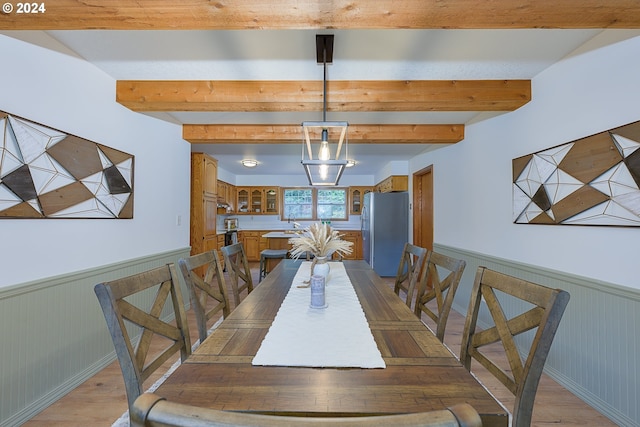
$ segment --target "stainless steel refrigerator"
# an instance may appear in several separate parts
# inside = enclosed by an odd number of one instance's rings
[[[364,202],[361,214],[361,227],[363,247],[363,257],[381,277],[390,277],[396,275],[403,248],[408,239],[409,201],[407,192],[379,193],[372,192],[364,194]]]

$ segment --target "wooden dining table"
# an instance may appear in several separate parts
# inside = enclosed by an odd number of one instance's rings
[[[275,366],[253,366],[252,362],[288,291],[301,261],[283,260],[170,376],[155,392],[170,401],[222,410],[284,415],[313,416],[361,416],[421,412],[443,409],[459,403],[469,403],[479,412],[484,426],[508,426],[509,413],[461,364],[452,352],[442,344],[380,277],[363,261],[342,261],[354,288],[386,367],[381,369],[345,368],[318,368]]]

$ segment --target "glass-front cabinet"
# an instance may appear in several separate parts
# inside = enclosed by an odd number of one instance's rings
[[[262,210],[263,202],[263,198],[264,190],[259,187],[252,187],[250,194],[250,208],[252,213],[263,213],[263,208]]]
[[[279,211],[279,187],[264,187],[237,187],[237,199],[238,213],[278,215]]]
[[[239,213],[249,213],[249,201],[250,187],[237,187],[237,208]]]
[[[278,200],[279,188],[277,187],[268,187],[264,189],[265,201],[264,205],[265,213],[272,215],[278,214],[279,210],[279,204]]]
[[[350,210],[350,214],[355,215],[361,215],[362,206],[364,199],[364,194],[373,191],[373,186],[360,186],[358,187],[349,187],[350,196],[349,201]]]

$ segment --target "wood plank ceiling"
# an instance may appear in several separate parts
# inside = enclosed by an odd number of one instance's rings
[[[94,29],[119,30],[240,30],[263,29],[511,29],[537,28],[589,29],[596,28],[640,28],[640,2],[636,0],[513,0],[491,1],[465,0],[273,0],[184,0],[177,2],[162,0],[58,0],[46,3],[46,13],[18,14],[2,14],[0,30],[71,30]],[[323,111],[323,81],[153,81],[119,80],[116,89],[116,100],[131,110],[141,112],[176,111],[229,111],[252,112]],[[531,82],[527,80],[368,81],[328,81],[327,86],[327,111],[388,112],[424,111],[512,111],[531,101]],[[456,143],[464,138],[464,124],[411,124],[350,124],[349,143]],[[230,124],[183,124],[183,137],[193,143],[300,143],[299,125]]]

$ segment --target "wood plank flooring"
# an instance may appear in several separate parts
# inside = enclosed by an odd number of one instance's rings
[[[25,427],[54,426],[110,426],[127,408],[124,384],[117,360],[105,368],[26,423]],[[566,425],[595,426],[603,427],[616,425],[547,376],[543,375],[538,389],[533,416],[532,426]],[[505,388],[479,365],[473,365],[472,370],[479,379],[509,411],[513,408],[514,398]],[[459,355],[462,332],[464,327],[464,316],[452,311],[448,321],[445,342],[455,354]],[[198,339],[193,311],[189,309],[188,316],[192,343]],[[173,364],[173,360],[166,363],[159,373],[145,382],[145,387],[150,386]],[[258,263],[251,263],[254,284],[258,284]],[[423,314],[423,319],[428,325],[430,320]],[[386,279],[391,287],[393,279]]]

